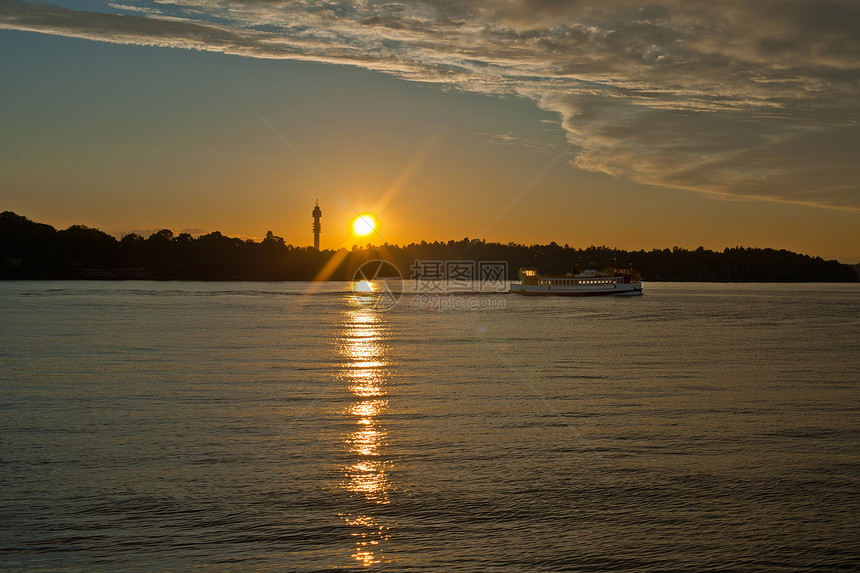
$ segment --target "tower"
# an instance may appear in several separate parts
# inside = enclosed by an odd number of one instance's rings
[[[313,230],[314,234],[314,248],[319,251],[319,242],[321,227],[320,220],[322,213],[317,200],[316,205],[312,213],[314,220]]]

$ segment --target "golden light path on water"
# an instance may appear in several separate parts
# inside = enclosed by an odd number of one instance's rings
[[[378,419],[388,406],[385,385],[388,376],[384,324],[379,311],[372,307],[372,294],[358,291],[350,297],[350,307],[345,314],[341,349],[344,359],[344,375],[353,401],[343,413],[354,422],[354,430],[344,437],[344,445],[352,456],[352,461],[344,467],[344,480],[342,487],[353,495],[363,496],[366,505],[384,505],[389,503],[389,493],[394,489],[389,477],[393,464],[384,454],[388,433]],[[355,527],[356,546],[352,557],[364,566],[381,562],[384,542],[389,539],[388,528],[369,512],[341,515],[348,525]]]

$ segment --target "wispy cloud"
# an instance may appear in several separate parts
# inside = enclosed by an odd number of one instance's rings
[[[655,185],[682,188],[724,197],[772,200],[860,210],[860,171],[856,157],[860,144],[860,6],[853,0],[792,1],[762,0],[758,2],[657,0],[647,3],[613,0],[597,3],[524,0],[311,2],[303,0],[171,0],[88,3],[90,13],[47,5],[13,0],[0,3],[0,27],[113,42],[206,50],[259,58],[301,59],[355,65],[422,82],[431,82],[471,92],[520,95],[557,114],[576,153],[573,163],[580,168]]]
[[[486,142],[493,145],[509,146],[547,152],[559,152],[559,145],[547,141],[539,138],[518,136],[508,131],[501,133],[480,133],[476,134],[484,137]]]

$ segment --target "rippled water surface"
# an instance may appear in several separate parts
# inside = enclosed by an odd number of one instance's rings
[[[643,298],[562,299],[508,295],[463,295],[478,302],[447,310],[413,308],[407,295],[392,310],[377,309],[343,283],[194,283],[4,282],[0,284],[0,563],[3,570],[62,571],[172,570],[229,571],[415,570],[474,571],[738,570],[787,571],[859,568],[860,296],[858,285],[752,285],[646,284]]]

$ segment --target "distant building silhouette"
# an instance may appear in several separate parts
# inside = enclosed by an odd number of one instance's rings
[[[319,251],[320,247],[320,237],[321,225],[320,220],[322,213],[317,200],[316,205],[312,213],[314,220],[313,230],[314,234],[314,248]]]

